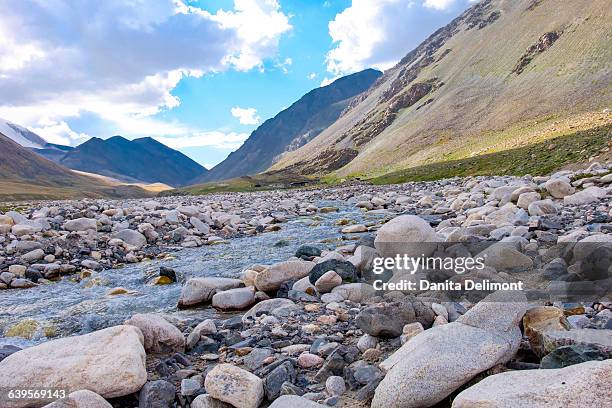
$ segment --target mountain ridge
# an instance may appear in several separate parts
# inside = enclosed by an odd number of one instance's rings
[[[561,5],[557,2],[520,0],[509,2],[498,0],[486,0],[471,7],[445,27],[439,29],[389,70],[337,120],[310,142],[295,151],[286,154],[268,171],[289,171],[315,175],[334,174],[338,177],[374,175],[446,159],[467,145],[474,147],[465,157],[487,151],[500,144],[498,134],[515,125],[527,121],[556,121],[600,110],[610,104],[610,75],[605,50],[610,48],[609,26],[612,22],[609,9],[604,0],[596,0],[586,3],[575,0],[569,0]],[[530,142],[527,133],[520,142]]]
[[[116,183],[111,183],[101,179],[78,174],[37,154],[6,136],[0,132],[0,201],[43,199],[60,199],[86,197],[98,198],[105,197],[111,197],[118,198],[151,196],[152,194],[137,186],[123,185]]]
[[[117,135],[106,139],[92,138],[66,153],[60,161],[61,164],[73,169],[102,175],[129,182],[141,182],[152,183],[159,182],[174,186],[181,186],[189,184],[194,179],[206,173],[206,169],[182,153],[170,148],[150,137],[145,137],[132,140]]]
[[[353,99],[366,90],[383,74],[375,69],[367,69],[341,78],[328,85],[311,90],[287,108],[280,112],[274,117],[267,120],[255,130],[240,148],[233,152],[224,160],[198,181],[212,181],[259,173],[274,163],[285,152],[295,150],[310,141],[341,115]]]

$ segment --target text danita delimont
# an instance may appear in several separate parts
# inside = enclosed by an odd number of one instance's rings
[[[416,257],[398,254],[394,257],[376,257],[373,261],[373,271],[377,276],[389,271],[400,274],[413,275],[419,271],[424,272],[434,270],[452,271],[460,275],[467,272],[484,270],[486,257],[427,257],[423,255]],[[429,290],[452,291],[495,291],[499,290],[514,291],[523,291],[523,281],[511,282],[493,282],[489,280],[475,280],[466,279],[459,281],[446,280],[441,282],[434,282],[421,278],[417,280],[405,279],[393,280],[393,282],[385,282],[381,280],[374,280],[373,284],[374,290],[395,291],[424,291]]]

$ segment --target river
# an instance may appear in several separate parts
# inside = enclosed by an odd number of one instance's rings
[[[29,318],[38,322],[39,328],[31,339],[16,337],[0,337],[0,345],[13,344],[22,347],[46,341],[45,327],[51,327],[56,336],[83,334],[121,323],[135,313],[159,312],[172,314],[182,319],[195,318],[199,320],[210,317],[220,317],[214,308],[206,307],[178,311],[176,305],[181,289],[181,281],[194,277],[214,276],[235,277],[248,266],[256,263],[269,264],[285,260],[293,255],[301,245],[310,244],[323,248],[332,249],[343,243],[340,228],[336,223],[341,218],[347,218],[358,223],[367,223],[380,219],[384,215],[373,213],[365,213],[345,203],[322,201],[319,206],[337,206],[341,211],[294,218],[281,225],[280,231],[232,239],[226,243],[189,249],[184,249],[171,253],[174,259],[166,260],[155,260],[103,271],[76,283],[69,275],[55,283],[28,289],[8,290],[0,291],[0,329],[3,334],[8,328]],[[148,271],[157,271],[161,265],[173,268],[179,276],[179,283],[168,285],[150,285]],[[109,289],[123,286],[130,294],[108,295]],[[98,283],[92,286],[92,278]],[[361,234],[351,234],[355,238]]]

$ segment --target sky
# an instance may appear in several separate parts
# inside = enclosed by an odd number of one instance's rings
[[[179,150],[210,169],[240,146],[257,126],[289,106],[310,90],[325,85],[342,76],[368,68],[388,69],[437,29],[446,24],[474,2],[469,0],[60,0],[0,0],[0,117],[27,127],[50,142],[75,146],[92,137],[106,138],[119,134],[130,139],[150,136],[171,147]]]

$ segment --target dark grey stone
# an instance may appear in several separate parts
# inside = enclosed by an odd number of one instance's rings
[[[158,380],[154,381],[149,381],[144,385],[139,394],[139,408],[170,408],[175,398],[175,388],[173,384],[164,380]]]
[[[426,328],[430,327],[434,319],[434,315],[433,311],[419,300],[411,297],[408,297],[401,302],[383,303],[370,306],[361,311],[356,317],[355,324],[363,331],[368,334],[379,337],[397,337],[401,335],[404,325],[415,322],[420,322]]]
[[[540,368],[545,369],[550,369],[561,368],[589,361],[600,361],[612,357],[600,349],[586,345],[570,345],[568,346],[563,346],[556,349],[542,358]]]
[[[288,382],[291,383],[295,382],[296,378],[296,371],[292,361],[286,361],[271,371],[264,379],[264,389],[267,400],[272,401],[281,395],[281,389],[284,383]]]
[[[308,245],[301,245],[296,252],[295,256],[299,258],[308,259],[320,256],[322,251],[318,248],[314,246]]]
[[[314,285],[318,279],[328,271],[333,270],[343,279],[343,282],[358,282],[358,277],[357,270],[353,264],[349,262],[332,259],[317,264],[311,271],[309,277],[310,282]]]
[[[177,280],[176,273],[173,268],[163,266],[161,268],[160,266],[159,276],[164,276],[170,278],[171,282],[176,282]]]

